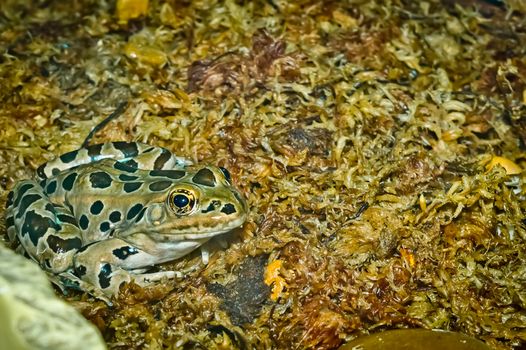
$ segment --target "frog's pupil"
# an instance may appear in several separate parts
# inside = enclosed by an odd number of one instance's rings
[[[178,194],[173,197],[173,201],[174,205],[180,208],[184,208],[187,204],[188,206],[189,201],[188,197],[186,195]]]

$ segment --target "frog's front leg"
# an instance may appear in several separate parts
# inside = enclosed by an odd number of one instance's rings
[[[145,267],[152,266],[157,263],[159,258],[135,247],[120,238],[112,238],[106,240],[97,242],[90,245],[78,252],[74,259],[74,265],[75,273],[78,277],[99,289],[106,295],[117,295],[121,286],[125,282],[131,282],[132,280],[140,286],[147,286],[164,278],[171,279],[182,275],[174,271],[165,271],[153,273],[144,273]]]

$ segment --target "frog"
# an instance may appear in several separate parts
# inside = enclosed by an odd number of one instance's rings
[[[107,302],[119,292],[121,286],[132,281],[141,286],[149,286],[165,278],[172,279],[181,274],[176,271],[151,271],[154,266],[184,257],[214,237],[233,230],[243,225],[247,217],[247,203],[240,191],[233,186],[231,176],[227,169],[211,165],[193,165],[191,161],[176,155],[164,148],[138,142],[115,141],[91,145],[64,154],[38,167],[35,178],[19,181],[7,196],[6,209],[7,237],[17,251],[35,261],[63,291],[69,287],[87,292]]]

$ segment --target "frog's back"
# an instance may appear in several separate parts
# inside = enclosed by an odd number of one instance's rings
[[[76,168],[80,166],[94,163],[106,159],[113,159],[131,167],[143,169],[182,169],[191,163],[183,158],[174,155],[166,149],[137,142],[127,142],[117,141],[93,145],[66,153],[58,157],[53,160],[43,164],[37,169],[37,176],[41,179],[47,179],[57,175],[67,170]]]

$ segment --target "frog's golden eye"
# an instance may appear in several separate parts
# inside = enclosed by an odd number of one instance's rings
[[[193,212],[196,206],[197,202],[196,196],[192,191],[185,189],[176,189],[170,193],[168,201],[169,201],[169,205],[171,209],[175,214],[180,215],[187,215]]]

